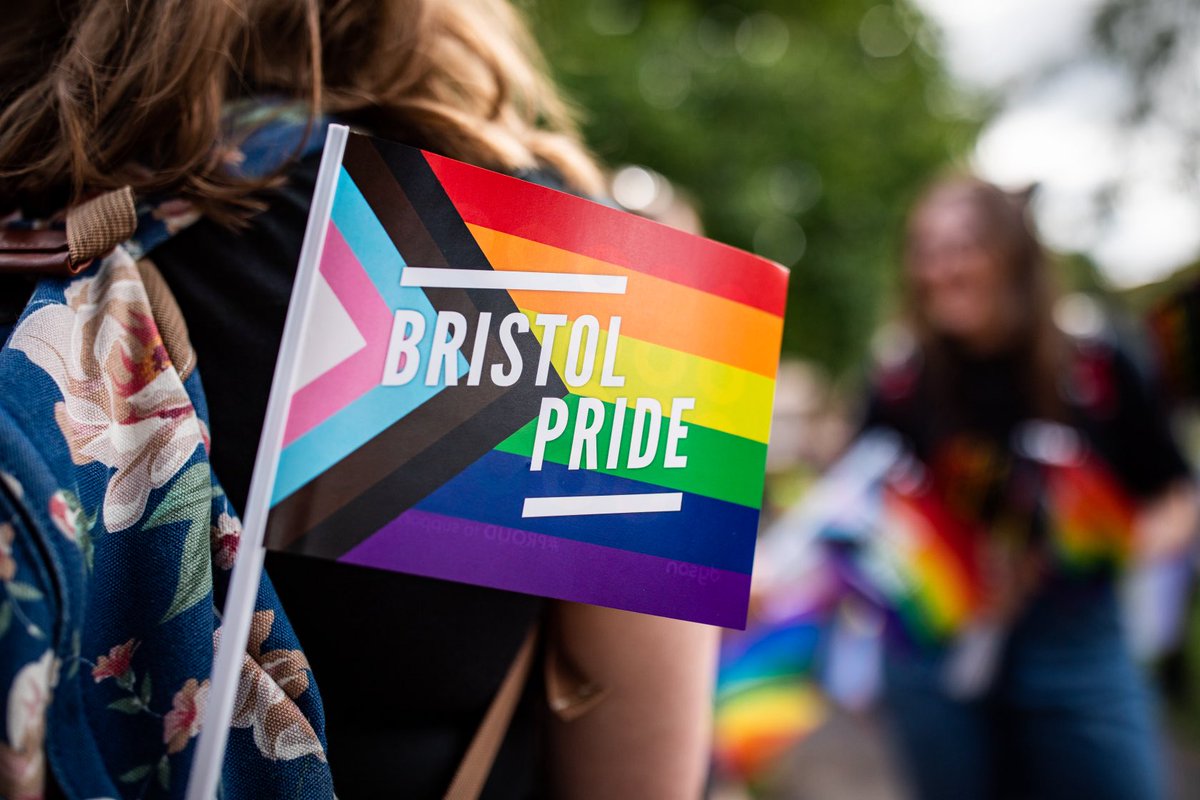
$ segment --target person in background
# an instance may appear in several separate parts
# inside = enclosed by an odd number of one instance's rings
[[[600,192],[601,177],[518,14],[505,0],[34,0],[6,10],[0,62],[0,168],[3,205],[41,215],[100,192],[130,184],[138,197],[171,198],[161,207],[171,239],[150,254],[178,299],[202,365],[211,413],[212,462],[235,506],[244,504],[319,160],[319,151],[256,176],[239,170],[238,144],[248,118],[277,122],[291,114],[319,135],[324,120],[582,193]],[[538,668],[534,670],[483,795],[490,798],[698,797],[706,774],[716,630],[691,624],[277,554],[266,565],[308,657],[327,712],[328,759],[340,797],[441,797],[530,624],[541,619],[546,638],[606,695],[598,706],[570,723],[549,713]]]
[[[865,427],[896,432],[927,475],[942,508],[974,532],[983,598],[976,617],[1001,635],[974,687],[955,686],[952,662],[965,651],[957,642],[935,647],[892,636],[885,659],[885,692],[896,740],[917,796],[929,800],[1006,798],[1091,798],[1151,800],[1165,796],[1161,747],[1149,692],[1122,639],[1112,570],[1064,563],[1046,518],[1045,491],[1029,461],[1050,435],[1057,447],[1088,456],[1136,510],[1131,528],[1133,558],[1164,558],[1187,550],[1196,523],[1196,501],[1188,470],[1154,396],[1126,356],[1108,341],[1072,339],[1057,328],[1052,315],[1054,299],[1046,258],[1028,219],[1026,200],[972,177],[954,177],[934,183],[916,203],[909,220],[903,274],[911,344],[878,368]]]

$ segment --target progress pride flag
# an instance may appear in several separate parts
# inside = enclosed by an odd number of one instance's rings
[[[329,192],[315,198],[308,237],[291,314],[275,384],[287,402],[273,402],[259,458],[272,478],[256,482],[249,505],[268,506],[264,540],[269,548],[361,565],[733,627],[744,626],[788,273],[775,263],[577,197],[334,126],[321,169]]]

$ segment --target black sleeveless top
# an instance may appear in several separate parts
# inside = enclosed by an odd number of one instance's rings
[[[441,798],[530,624],[545,611],[541,598],[271,552],[265,566],[311,664],[327,717],[328,756],[338,794],[344,800],[384,797]],[[211,417],[212,463],[233,504],[243,510],[319,161],[318,154],[301,161],[291,172],[287,185],[268,196],[269,207],[243,230],[231,231],[203,219],[150,254],[178,299],[197,352]],[[540,679],[533,675],[482,796],[494,800],[521,800],[541,796]]]

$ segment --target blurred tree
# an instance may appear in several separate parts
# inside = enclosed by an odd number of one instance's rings
[[[1129,125],[1161,128],[1183,143],[1178,149],[1180,175],[1192,176],[1193,187],[1200,162],[1200,119],[1194,111],[1200,98],[1200,72],[1197,68],[1197,50],[1200,46],[1200,4],[1192,0],[1106,0],[1098,7],[1092,26],[1095,53],[1090,54],[1127,73],[1134,90],[1126,120]]]
[[[660,171],[696,200],[708,236],[769,256],[792,268],[784,350],[814,359],[837,371],[859,362],[885,292],[895,279],[898,234],[908,202],[929,175],[970,148],[978,123],[964,115],[941,68],[920,17],[908,6],[871,0],[739,1],[717,4],[685,0],[525,0],[536,32],[560,81],[585,110],[585,133],[608,164],[636,163]]]

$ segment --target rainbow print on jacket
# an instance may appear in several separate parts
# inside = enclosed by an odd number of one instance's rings
[[[787,271],[772,262],[564,193],[369,136],[341,133],[330,137],[321,171],[333,189],[323,200],[319,183],[308,235],[324,238],[307,278],[302,264],[297,286],[310,281],[304,324],[287,372],[290,403],[281,428],[266,537],[269,548],[354,564],[735,627],[744,626],[783,318]]]

